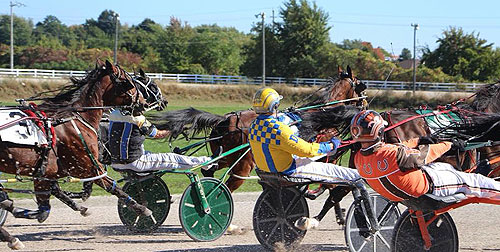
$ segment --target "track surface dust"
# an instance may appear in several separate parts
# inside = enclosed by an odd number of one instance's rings
[[[255,201],[260,193],[236,193],[235,197],[235,214],[232,222],[248,229],[247,233],[240,235],[225,235],[216,241],[203,243],[192,241],[183,231],[178,218],[178,203],[180,196],[176,195],[167,220],[158,230],[149,234],[136,234],[129,231],[121,223],[117,213],[116,198],[110,196],[102,197],[98,196],[90,198],[84,205],[90,208],[91,213],[90,217],[83,217],[56,200],[52,200],[52,208],[51,215],[45,223],[40,224],[34,220],[16,219],[9,215],[5,226],[9,232],[21,239],[26,246],[25,251],[185,251],[205,251],[238,252],[263,251],[251,229],[252,225],[252,213]],[[500,251],[500,233],[498,229],[500,222],[500,208],[492,205],[470,205],[451,212],[458,229],[460,237],[460,251]],[[324,219],[319,229],[309,231],[297,251],[347,251],[342,228],[334,222],[334,214],[332,210]],[[323,195],[317,200],[308,202],[311,214],[318,214],[325,199]],[[15,205],[34,208],[35,203],[31,200],[17,200]],[[342,202],[342,207],[348,208],[352,200],[352,196]],[[4,243],[0,245],[0,251],[8,251],[7,245]]]

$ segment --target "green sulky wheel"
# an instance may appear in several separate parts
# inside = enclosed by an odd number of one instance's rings
[[[166,184],[160,177],[154,176],[139,182],[135,181],[126,183],[123,189],[127,194],[139,203],[149,208],[152,212],[152,216],[140,216],[133,210],[127,207],[125,203],[119,200],[118,203],[118,212],[120,219],[124,225],[132,231],[137,232],[151,232],[158,228],[166,219],[170,209],[171,199],[170,193]]]
[[[212,241],[217,239],[222,236],[230,225],[233,215],[234,209],[233,200],[230,192],[226,185],[216,178],[201,178],[200,182],[207,199],[208,204],[211,210],[208,214],[204,212],[201,202],[196,191],[194,182],[185,190],[180,201],[179,216],[182,226],[187,235],[196,241]]]

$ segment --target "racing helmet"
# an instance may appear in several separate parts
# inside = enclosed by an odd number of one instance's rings
[[[252,106],[255,112],[259,114],[270,113],[271,113],[279,106],[280,102],[280,101],[283,97],[277,93],[278,92],[271,88],[260,88],[255,94],[253,100],[253,104]]]
[[[378,142],[382,140],[383,135],[385,127],[387,123],[382,117],[379,113],[373,110],[363,110],[354,116],[351,122],[350,132],[353,138],[356,142]]]

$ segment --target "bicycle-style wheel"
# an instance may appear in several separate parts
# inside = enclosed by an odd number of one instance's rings
[[[392,235],[395,225],[401,214],[396,204],[384,198],[378,194],[370,194],[370,203],[374,210],[376,218],[380,228],[380,230],[374,234],[369,231],[369,222],[362,207],[362,203],[358,204],[354,201],[351,205],[347,213],[346,224],[344,231],[346,242],[350,251],[391,251]]]
[[[212,241],[217,239],[225,233],[231,222],[234,211],[233,199],[230,191],[224,183],[216,178],[200,178],[201,186],[206,197],[210,209],[210,213],[205,213],[201,201],[198,196],[197,189],[193,182],[184,192],[180,200],[179,217],[181,222],[181,226],[189,237],[196,241]]]
[[[119,200],[118,203],[118,212],[121,222],[134,232],[149,232],[153,231],[163,224],[167,217],[170,209],[171,199],[170,193],[166,184],[160,177],[153,176],[153,177],[147,179],[139,182],[127,182],[122,190],[126,193],[140,204],[144,205],[152,211],[152,216],[147,216],[139,215],[132,209],[128,208],[126,204]]]
[[[401,216],[396,224],[393,237],[392,251],[401,252],[405,251],[406,252],[428,251],[435,252],[454,252],[458,251],[458,235],[455,224],[448,212],[440,215],[427,227],[432,241],[432,246],[429,251],[424,249],[424,241],[423,241],[416,217],[411,215],[407,209]],[[430,214],[425,219],[427,220],[434,215]]]
[[[299,190],[294,187],[287,188],[281,188],[281,195],[277,195],[279,191],[271,189],[265,189],[259,197],[256,202],[253,213],[253,226],[254,232],[260,244],[269,250],[273,250],[277,244],[284,245],[286,251],[291,245],[299,245],[306,233],[307,232],[296,228],[294,224],[296,220],[302,217],[309,217],[309,211],[306,199]]]

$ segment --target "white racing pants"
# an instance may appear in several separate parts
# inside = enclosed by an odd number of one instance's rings
[[[319,162],[315,162],[308,158],[299,157],[295,158],[296,168],[294,172],[287,176],[293,177],[304,178],[310,179],[317,182],[331,183],[348,182],[361,178],[357,170],[328,163]]]
[[[212,159],[210,157],[202,156],[198,157],[186,156],[178,154],[172,153],[145,153],[138,159],[131,163],[125,164],[112,164],[111,166],[115,169],[126,169],[135,171],[140,173],[145,172],[160,170],[185,169],[189,169],[195,166],[210,160]]]
[[[459,193],[463,193],[467,195],[471,195],[483,198],[493,198],[500,199],[500,183],[492,179],[479,174],[471,173],[466,173],[455,170],[451,164],[436,162],[427,165],[421,168],[431,177],[434,186],[432,194],[438,196],[445,196]]]

